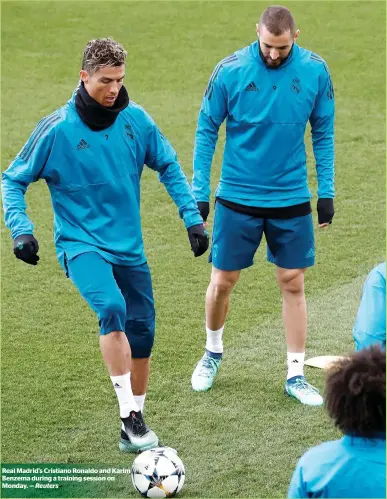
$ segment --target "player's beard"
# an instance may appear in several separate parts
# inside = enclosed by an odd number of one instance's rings
[[[290,56],[292,52],[294,45],[294,41],[291,48],[287,56],[283,58],[279,58],[274,61],[270,57],[265,57],[261,49],[259,39],[258,40],[259,54],[262,60],[267,67],[272,69],[276,69],[282,66]],[[267,61],[271,61],[275,64],[271,64]],[[274,62],[279,61],[278,64]]]

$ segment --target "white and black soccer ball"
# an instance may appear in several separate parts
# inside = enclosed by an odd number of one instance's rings
[[[131,470],[131,476],[134,487],[143,497],[157,498],[172,497],[182,490],[185,479],[185,469],[181,460],[174,449],[167,447],[160,447],[154,449],[142,452],[134,461]]]

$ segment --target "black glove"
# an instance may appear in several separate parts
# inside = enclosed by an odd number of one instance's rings
[[[209,214],[210,209],[210,205],[209,202],[197,202],[198,207],[200,214],[205,222],[206,222]]]
[[[334,206],[333,199],[329,198],[320,198],[317,203],[318,221],[319,224],[323,224],[326,223],[330,224],[332,223],[332,219],[334,215]]]
[[[198,224],[200,225],[195,225],[187,229],[188,233],[189,240],[191,245],[191,248],[195,256],[196,257],[200,256],[206,252],[208,248],[209,244],[209,239],[208,234],[205,230],[203,224]]]
[[[17,258],[27,263],[32,265],[36,265],[40,258],[37,254],[39,249],[38,241],[30,234],[25,234],[17,237],[14,241],[14,253]]]

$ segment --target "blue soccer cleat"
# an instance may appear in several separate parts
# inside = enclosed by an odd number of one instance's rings
[[[221,358],[216,358],[209,356],[206,352],[200,360],[196,366],[191,378],[191,383],[193,391],[205,391],[209,390],[212,386],[216,375],[219,369],[221,362]]]
[[[323,399],[318,390],[307,382],[304,376],[295,376],[286,381],[284,388],[285,394],[296,399],[305,405],[314,406],[319,406],[323,405]]]

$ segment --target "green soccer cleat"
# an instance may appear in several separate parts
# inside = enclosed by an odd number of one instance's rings
[[[221,362],[221,358],[216,358],[209,356],[206,352],[200,360],[196,366],[191,378],[191,384],[194,391],[205,391],[209,390],[212,386],[216,375],[219,370]]]
[[[158,447],[159,441],[155,433],[145,424],[141,411],[135,412],[133,410],[127,418],[121,418],[123,423],[123,427],[121,430],[119,447],[122,452],[129,453],[136,453]]]
[[[323,405],[323,399],[318,390],[307,382],[304,376],[296,376],[286,381],[284,389],[285,394],[296,399],[305,405],[314,406],[319,406]]]

